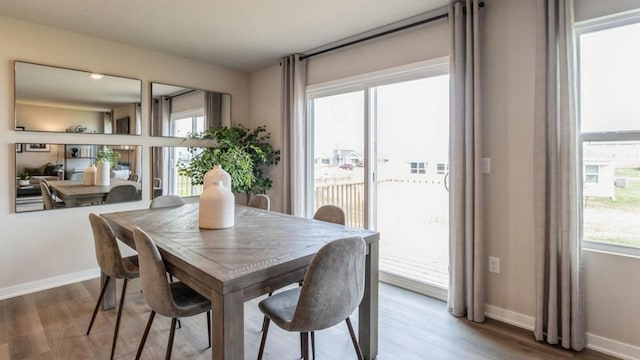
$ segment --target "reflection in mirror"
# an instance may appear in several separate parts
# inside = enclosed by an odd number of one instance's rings
[[[69,144],[39,144],[17,143],[16,148],[16,196],[15,208],[17,213],[21,212],[106,204],[141,200],[142,158],[141,146],[121,145]],[[113,165],[101,166],[101,158],[106,164],[113,160]],[[113,159],[109,159],[109,154],[113,154]],[[100,186],[101,180],[106,182]],[[100,177],[104,171],[105,177]]]
[[[15,118],[16,126],[28,131],[66,132],[112,134],[130,134],[141,135],[141,81],[139,80],[93,73],[15,61]]]
[[[212,127],[225,126],[231,126],[231,95],[210,91],[200,90],[175,86],[156,83],[151,83],[152,94],[151,117],[151,136],[180,137],[186,137],[191,133],[200,132]]]
[[[178,163],[186,164],[191,161],[191,155],[186,147],[152,147],[151,159],[152,167],[152,198],[163,195],[177,195],[183,197],[199,196],[203,190],[202,185],[192,185],[189,177],[178,174]]]

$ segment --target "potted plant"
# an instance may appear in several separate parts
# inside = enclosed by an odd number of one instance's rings
[[[110,175],[111,169],[116,167],[117,156],[115,152],[111,149],[105,146],[98,151],[95,158],[96,162],[96,175],[95,184],[99,186],[104,186],[110,184]]]
[[[190,139],[211,139],[216,141],[215,147],[189,147],[188,150],[192,156],[191,162],[178,164],[178,173],[183,176],[189,176],[193,185],[203,184],[204,174],[215,165],[219,165],[231,175],[232,191],[236,193],[246,193],[247,201],[252,194],[263,194],[272,187],[272,182],[264,173],[264,167],[275,165],[280,161],[280,150],[276,150],[269,142],[271,136],[263,125],[251,130],[242,125],[234,125],[230,127],[222,126],[208,129],[203,132],[191,134]]]
[[[25,186],[29,186],[30,184],[30,180],[29,182],[30,176],[28,173],[24,172],[22,172],[22,173],[18,175],[18,185],[23,187]]]

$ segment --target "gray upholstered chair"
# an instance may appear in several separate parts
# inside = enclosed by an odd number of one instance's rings
[[[105,219],[91,212],[89,217],[94,239],[96,257],[101,270],[106,277],[93,313],[86,335],[89,335],[108,284],[111,280],[124,279],[122,289],[113,337],[110,359],[113,359],[116,345],[122,311],[125,298],[128,279],[139,277],[137,256],[126,257],[122,258],[115,235]]]
[[[211,302],[181,282],[167,282],[166,269],[159,251],[150,236],[139,228],[135,228],[134,233],[134,241],[138,252],[143,296],[152,310],[137,352],[135,360],[139,359],[144,347],[150,329],[156,313],[172,318],[169,339],[166,354],[166,359],[170,359],[171,355],[177,319],[191,316],[206,312],[209,338],[209,346],[211,346],[210,325]]]
[[[305,360],[309,359],[308,348],[309,333],[331,327],[344,320],[347,325],[359,360],[363,359],[362,354],[349,317],[359,305],[364,293],[364,278],[366,245],[362,237],[352,237],[331,242],[322,247],[312,260],[305,275],[302,287],[291,289],[266,298],[259,303],[259,308],[267,318],[259,350],[258,360],[262,358],[270,321],[274,322],[284,330],[300,332],[303,356]],[[312,346],[315,341],[312,335]]]
[[[181,196],[174,195],[166,195],[162,196],[154,197],[150,204],[150,208],[158,208],[184,205],[185,203]]]
[[[317,209],[314,214],[313,219],[339,224],[346,225],[346,217],[344,211],[340,207],[333,205],[324,205]]]
[[[250,207],[257,208],[269,211],[270,209],[270,199],[267,195],[263,194],[259,194],[257,195],[256,195],[249,201],[247,205]]]
[[[54,201],[52,194],[48,185],[44,181],[40,181],[39,185],[40,187],[41,192],[43,201],[43,205],[45,210],[59,208],[64,207],[64,203]]]
[[[135,186],[130,184],[122,185],[114,186],[107,194],[103,203],[107,204],[125,202],[133,201],[137,199],[138,192]]]

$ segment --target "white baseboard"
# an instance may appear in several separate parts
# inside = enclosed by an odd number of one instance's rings
[[[640,347],[624,343],[618,341],[587,333],[587,348],[626,360],[640,360]]]
[[[587,333],[587,348],[596,351],[623,359],[628,360],[640,360],[640,347],[632,345],[596,335]],[[531,316],[526,315],[515,312],[491,305],[485,303],[485,316],[489,318],[522,328],[528,330],[533,331],[535,324],[535,318]]]
[[[53,288],[95,278],[101,275],[98,268],[89,270],[68,274],[17,285],[3,288],[0,288],[0,300],[6,299]]]
[[[525,315],[488,304],[485,304],[485,316],[492,319],[496,320],[528,330],[533,331],[535,323],[535,318],[531,316]]]

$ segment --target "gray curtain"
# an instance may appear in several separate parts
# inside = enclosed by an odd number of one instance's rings
[[[205,130],[213,127],[218,127],[222,125],[222,94],[220,93],[209,91],[204,91],[205,103],[204,109],[205,117]]]
[[[283,92],[282,94],[284,141],[282,152],[282,161],[284,169],[283,178],[283,212],[299,216],[305,216],[305,196],[306,128],[306,112],[305,99],[306,77],[306,60],[299,60],[299,55],[293,54],[281,58]]]
[[[450,312],[457,317],[466,315],[469,320],[479,322],[484,321],[484,262],[482,175],[480,170],[481,152],[481,82],[480,75],[482,40],[482,10],[478,0],[468,0],[464,2],[457,2],[449,6],[450,38],[450,216],[450,278],[448,304]]]
[[[536,317],[534,333],[537,340],[555,344],[561,343],[564,348],[583,349],[586,343],[580,236],[581,209],[578,189],[579,181],[578,147],[576,113],[576,97],[574,73],[573,10],[573,0],[538,0],[537,5],[536,73],[534,135],[534,197],[536,288]]]
[[[171,104],[171,98],[166,96],[160,96],[162,97],[152,98],[152,134],[154,136],[170,136],[170,126]]]

